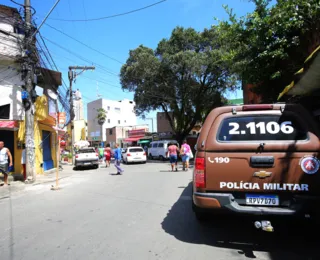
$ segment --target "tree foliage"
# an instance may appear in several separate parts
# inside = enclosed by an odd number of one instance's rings
[[[234,14],[232,9],[225,7],[229,15],[229,20],[220,22],[215,28],[219,33],[221,45],[232,52],[234,62],[233,69],[246,83],[257,84],[255,91],[262,96],[264,102],[272,102],[276,101],[279,94],[283,89],[292,80],[293,74],[299,70],[307,56],[320,44],[320,4],[319,0],[278,0],[275,5],[270,6],[270,1],[266,0],[254,0],[255,6],[255,10],[244,17],[238,18]]]
[[[121,69],[121,82],[123,90],[128,90],[134,92],[134,99],[136,103],[136,111],[138,115],[142,115],[150,111],[159,109],[164,111],[176,136],[180,141],[190,132],[197,122],[201,122],[208,113],[215,107],[222,105],[225,101],[223,95],[226,90],[235,87],[235,79],[231,74],[229,70],[231,56],[229,52],[223,50],[219,45],[219,38],[215,30],[205,30],[202,32],[198,32],[191,28],[186,29],[178,27],[173,30],[170,38],[161,40],[155,50],[141,45],[137,48],[131,51],[126,63]]]
[[[97,115],[98,123],[101,125],[103,125],[106,120],[107,116],[107,111],[105,109],[101,108],[100,108],[98,109],[97,110]]]

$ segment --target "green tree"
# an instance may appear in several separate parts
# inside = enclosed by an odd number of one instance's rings
[[[136,103],[136,111],[138,115],[142,115],[153,110],[159,109],[165,112],[167,118],[176,136],[177,140],[181,142],[189,133],[197,122],[203,121],[206,116],[214,107],[221,106],[225,101],[223,95],[226,90],[235,87],[235,80],[230,73],[228,69],[231,55],[220,48],[217,40],[219,39],[214,30],[205,30],[202,32],[198,32],[191,28],[186,29],[178,27],[174,29],[170,38],[161,40],[155,50],[149,48],[142,45],[131,51],[126,63],[121,69],[121,82],[123,90],[128,90],[134,92],[134,99]]]
[[[304,61],[308,56],[320,43],[320,4],[319,0],[278,0],[275,5],[270,6],[270,1],[266,0],[254,0],[255,6],[255,11],[243,17],[237,18],[231,9],[226,6],[225,7],[229,15],[229,20],[220,22],[218,26],[213,28],[219,32],[221,46],[226,49],[230,50],[233,56],[233,69],[245,83],[256,84],[255,92],[262,95],[263,102],[272,102],[276,101],[279,94],[291,81],[294,75],[302,66]]]
[[[98,109],[97,110],[97,116],[98,122],[101,126],[102,125],[105,123],[107,116],[107,111],[105,109],[101,108],[100,108]]]

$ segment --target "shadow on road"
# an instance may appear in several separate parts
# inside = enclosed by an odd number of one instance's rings
[[[169,211],[162,223],[162,227],[164,231],[179,240],[187,243],[198,244],[203,244],[211,246],[238,250],[238,254],[250,258],[256,258],[255,251],[259,251],[268,252],[271,260],[294,259],[309,260],[320,259],[318,237],[317,233],[314,230],[291,223],[280,221],[272,222],[275,229],[275,233],[268,233],[255,229],[253,225],[254,220],[242,217],[221,217],[205,224],[198,223],[192,211],[191,204],[191,200],[192,184],[190,183],[183,191],[179,199]]]

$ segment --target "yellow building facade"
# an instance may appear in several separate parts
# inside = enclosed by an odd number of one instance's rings
[[[44,95],[36,99],[35,107],[34,134],[35,156],[35,168],[37,174],[42,174],[46,171],[57,167],[57,154],[59,147],[59,139],[56,132],[54,128],[56,125],[56,118],[49,115],[48,101],[47,97]],[[15,145],[15,158],[14,165],[15,173],[22,173],[21,156],[22,152],[21,145]],[[15,132],[14,141],[15,144],[23,144],[25,140],[25,122],[21,121],[19,126],[19,130]]]
[[[74,141],[76,142],[82,140],[86,140],[86,124],[85,120],[75,120],[74,122],[73,120],[74,130]]]

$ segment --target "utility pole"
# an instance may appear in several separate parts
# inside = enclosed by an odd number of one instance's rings
[[[75,116],[74,109],[73,98],[73,94],[72,85],[76,78],[76,77],[82,73],[87,70],[95,70],[95,67],[93,66],[69,66],[68,79],[69,77],[70,86],[69,84],[70,100],[70,106],[71,132],[71,145],[72,163],[74,164],[75,157],[74,154],[74,126],[73,121]],[[76,73],[76,70],[81,70],[80,72]]]
[[[32,46],[34,38],[32,32],[32,26],[30,0],[25,0],[24,4],[25,8],[25,31],[24,46],[25,54],[23,68],[25,79],[24,77],[25,83],[23,95],[23,98],[25,106],[25,136],[26,158],[26,172],[27,180],[34,182],[36,178],[35,165],[35,156],[34,133],[34,99],[35,95],[34,72],[34,46]]]
[[[152,121],[152,134],[154,131],[153,118],[145,118]]]
[[[37,95],[36,94],[35,87],[37,83],[37,78],[35,75],[35,66],[38,62],[38,59],[36,57],[36,37],[35,39],[36,34],[52,12],[55,7],[56,7],[60,0],[57,1],[48,14],[42,22],[38,29],[34,30],[32,25],[31,2],[30,0],[25,0],[24,3],[25,27],[24,45],[23,48],[24,52],[23,57],[22,71],[25,82],[22,93],[22,99],[25,110],[25,136],[26,158],[26,170],[27,180],[32,182],[36,181],[35,161],[34,128],[34,118],[35,110],[34,103],[36,100]]]

